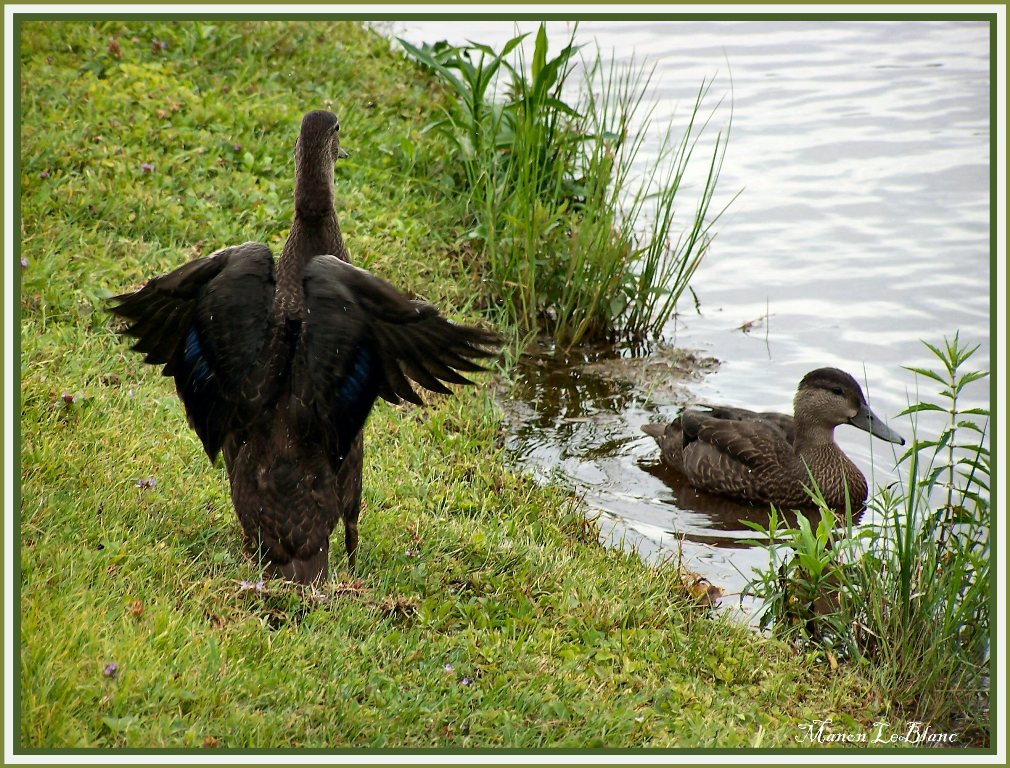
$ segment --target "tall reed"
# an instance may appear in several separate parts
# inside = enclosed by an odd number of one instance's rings
[[[727,144],[721,132],[714,138],[698,200],[680,226],[678,198],[686,171],[710,118],[701,119],[710,84],[700,86],[684,134],[678,139],[668,127],[655,160],[643,175],[632,170],[648,139],[653,109],[644,107],[652,72],[634,64],[623,67],[600,56],[579,60],[573,34],[553,59],[549,57],[546,27],[540,26],[528,61],[520,35],[507,42],[499,53],[483,44],[418,46],[400,40],[409,55],[436,73],[456,96],[441,120],[428,127],[446,134],[461,170],[457,191],[466,196],[471,236],[478,244],[490,303],[501,308],[509,321],[523,332],[546,332],[564,349],[586,340],[637,338],[660,332],[706,252],[717,216],[710,208]]]

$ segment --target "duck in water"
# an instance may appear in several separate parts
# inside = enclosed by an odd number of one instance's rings
[[[663,461],[686,478],[693,488],[751,503],[770,503],[787,508],[808,507],[813,504],[806,489],[815,483],[830,508],[844,511],[847,499],[853,510],[864,506],[869,491],[864,475],[834,441],[834,428],[848,423],[888,442],[904,444],[904,439],[884,424],[870,409],[859,385],[852,376],[836,368],[822,368],[807,373],[800,382],[794,400],[794,415],[766,412],[762,413],[726,406],[709,406],[685,409],[671,424],[644,424],[643,431],[655,438],[661,449]]]

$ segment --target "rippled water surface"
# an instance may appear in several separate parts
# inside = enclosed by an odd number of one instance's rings
[[[865,383],[873,410],[907,435],[908,423],[895,416],[915,396],[916,378],[901,366],[934,364],[919,339],[937,343],[958,329],[962,339],[981,346],[974,364],[988,368],[990,315],[989,220],[989,35],[986,24],[945,22],[625,22],[580,23],[576,37],[626,61],[629,55],[656,67],[651,94],[657,101],[656,123],[684,121],[702,79],[714,79],[709,106],[723,98],[706,137],[710,141],[733,120],[715,208],[741,193],[716,226],[716,240],[693,281],[699,312],[685,300],[664,335],[668,343],[720,361],[679,389],[662,386],[662,367],[652,368],[653,385],[630,384],[601,371],[529,365],[511,403],[512,443],[521,462],[543,477],[558,476],[586,494],[587,502],[604,513],[612,537],[628,536],[647,556],[660,557],[675,549],[682,537],[687,563],[733,594],[760,554],[736,542],[748,534],[740,516],[761,520],[760,514],[679,488],[658,463],[655,443],[639,431],[641,423],[671,419],[685,401],[720,401],[761,409],[790,410],[796,383],[807,370],[828,365],[844,368]],[[497,45],[515,34],[512,22],[402,22],[396,31],[415,42],[476,40]],[[837,442],[877,484],[895,477],[892,447],[850,427],[836,431]],[[560,46],[568,25],[553,21],[548,28],[555,46]],[[968,392],[973,404],[989,405],[987,384]],[[693,206],[692,189],[684,190],[685,212]],[[535,22],[522,22],[521,31],[536,30]]]

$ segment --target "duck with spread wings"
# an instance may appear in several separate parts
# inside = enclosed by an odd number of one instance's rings
[[[345,544],[352,569],[357,545],[357,504],[347,504],[347,480],[340,477],[342,467],[356,451],[360,478],[360,432],[376,399],[422,403],[410,380],[434,392],[450,393],[446,383],[471,384],[461,373],[483,370],[476,360],[496,356],[500,338],[493,332],[448,321],[429,303],[412,299],[379,278],[346,262],[333,209],[333,163],[345,154],[339,145],[339,123],[328,111],[306,114],[296,148],[296,213],[291,233],[277,265],[268,246],[252,242],[224,249],[155,278],[138,291],[115,297],[112,311],[126,319],[125,333],[138,339],[132,347],[173,378],[191,424],[212,462],[223,452],[234,505],[245,532],[261,554],[270,574],[308,584],[327,578],[329,537],[339,517],[345,518]]]

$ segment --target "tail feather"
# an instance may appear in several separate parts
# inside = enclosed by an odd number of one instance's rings
[[[657,424],[653,423],[651,424],[645,424],[641,426],[641,430],[645,433],[658,440],[662,438],[666,429],[666,424]]]
[[[328,575],[328,546],[304,559],[294,558],[287,563],[281,564],[272,562],[268,562],[265,569],[268,576],[272,578],[280,578],[306,585],[318,585],[325,581]]]

